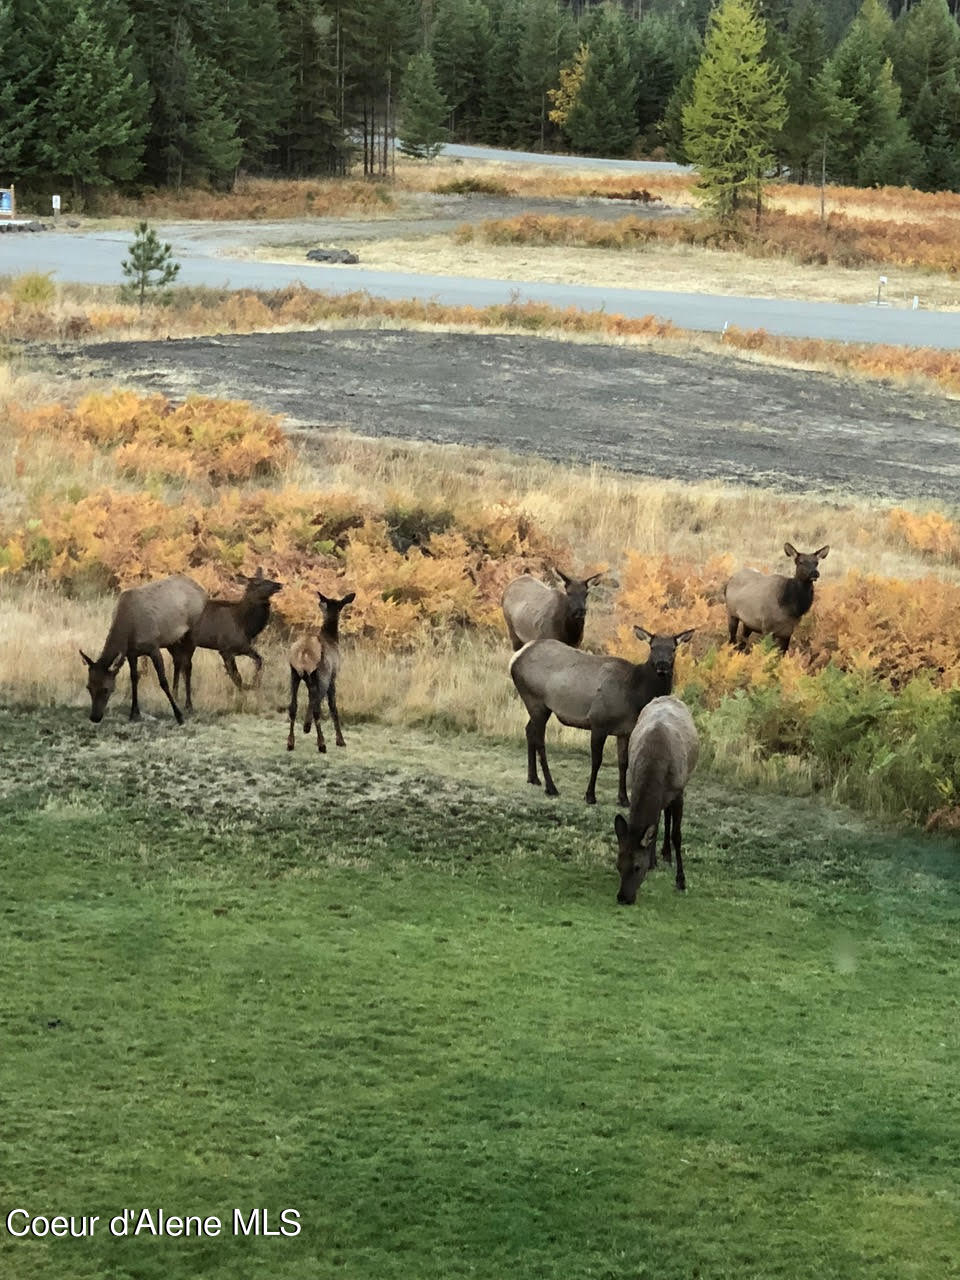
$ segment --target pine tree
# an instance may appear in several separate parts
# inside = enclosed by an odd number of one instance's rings
[[[151,181],[180,189],[184,184],[212,182],[222,186],[232,181],[243,152],[243,139],[238,135],[239,119],[229,111],[224,73],[215,61],[221,46],[218,23],[224,7],[216,0],[182,0],[175,6],[155,0],[129,0],[138,59],[154,93],[145,152],[147,175]]]
[[[894,72],[902,91],[906,117],[913,137],[923,150],[923,160],[916,177],[918,184],[932,190],[957,187],[960,168],[960,31],[944,0],[921,0],[896,23],[897,40],[894,50]]]
[[[521,10],[522,0],[504,0],[495,18],[485,87],[482,120],[483,134],[488,142],[509,146],[527,140],[524,116],[524,86],[518,55],[522,33]]]
[[[683,110],[684,142],[686,153],[699,170],[699,188],[707,204],[723,221],[731,221],[745,196],[751,195],[759,218],[764,177],[773,162],[772,143],[785,118],[786,110],[781,77],[762,56],[766,33],[751,0],[724,0],[712,14],[702,57],[694,77],[692,101]]]
[[[283,46],[291,70],[291,89],[283,111],[275,141],[281,171],[295,175],[314,174],[343,174],[346,170],[350,147],[338,114],[339,92],[333,19],[325,10],[324,0],[278,0]]]
[[[637,136],[636,111],[636,77],[631,59],[630,26],[621,8],[612,4],[604,4],[588,45],[583,77],[575,98],[567,114],[564,128],[574,148],[585,153],[619,155],[628,153]]]
[[[697,28],[690,22],[679,22],[674,18],[655,13],[645,17],[637,26],[632,42],[633,65],[637,80],[636,97],[637,127],[650,145],[657,145],[661,140],[657,127],[663,118],[674,89],[687,71],[696,66],[701,52],[702,42]]]
[[[818,79],[825,65],[827,50],[822,10],[816,0],[808,0],[797,16],[787,40],[788,65],[785,92],[787,115],[779,140],[779,155],[787,167],[792,180],[802,183],[808,181],[815,167],[821,144],[821,121],[824,109],[822,94],[818,89]]]
[[[130,19],[118,3],[107,5],[86,0],[58,0],[46,9],[47,17],[58,19],[51,85],[56,86],[37,118],[38,155],[48,173],[70,182],[78,201],[88,189],[131,179],[138,174],[146,129],[146,114],[149,91],[145,85],[135,84],[130,62],[129,43]]]
[[[484,86],[493,44],[493,33],[487,8],[481,0],[436,0],[430,44],[439,89],[450,105],[450,128],[456,136],[468,139],[474,136],[481,123],[485,101]]]
[[[900,114],[901,93],[893,78],[892,65],[886,49],[892,42],[893,25],[888,13],[877,0],[864,0],[860,10],[829,62],[840,96],[851,104],[853,109],[849,126],[837,140],[830,163],[831,176],[838,181],[853,184],[899,184],[908,182],[922,163],[922,152],[910,137],[907,123]]]
[[[39,34],[27,22],[27,0],[0,0],[0,186],[34,171],[39,162],[36,137],[39,105],[39,77],[41,58],[36,42],[30,38]]]
[[[180,265],[172,260],[172,246],[168,243],[161,244],[155,232],[146,221],[140,221],[134,239],[131,245],[129,258],[122,260],[121,268],[128,281],[121,289],[121,296],[126,300],[137,300],[142,311],[148,294],[152,294],[159,299],[164,299],[166,287],[173,282],[180,270]]]
[[[519,121],[526,141],[545,148],[549,130],[549,89],[558,87],[560,67],[572,56],[574,44],[573,29],[567,13],[556,4],[556,0],[527,0],[522,9],[520,41],[516,54],[523,90]]]
[[[438,153],[447,137],[445,122],[449,114],[449,104],[439,89],[432,57],[428,50],[411,56],[403,79],[399,109],[399,147],[405,155],[423,159],[432,159]]]

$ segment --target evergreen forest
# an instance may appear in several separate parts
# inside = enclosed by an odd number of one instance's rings
[[[64,189],[79,200],[107,187],[230,187],[240,172],[291,177],[390,173],[398,134],[408,154],[430,155],[443,139],[520,148],[687,160],[690,106],[711,10],[709,0],[247,0],[0,0],[0,179],[36,192]],[[826,178],[852,185],[912,184],[928,190],[960,189],[960,35],[955,8],[943,0],[756,0],[765,40],[762,55],[784,99],[770,150],[774,170],[801,182]]]

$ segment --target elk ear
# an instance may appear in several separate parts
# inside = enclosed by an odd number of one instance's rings
[[[640,626],[634,626],[634,633],[639,639],[648,642],[652,642],[654,635],[642,627]]]
[[[254,576],[255,579],[260,580],[264,578],[264,572],[263,567],[261,564],[257,569]]]
[[[798,554],[797,550],[791,543],[787,542],[784,546],[784,553],[790,558],[796,558]]]
[[[690,628],[673,636],[675,646],[690,640],[696,629],[695,628]]]
[[[356,596],[356,592],[349,592],[339,601],[341,608],[347,606],[355,600]]]
[[[829,554],[829,543],[813,553],[820,560],[824,559]]]
[[[109,669],[111,674],[117,674],[123,665],[126,659],[126,655],[120,654]]]
[[[623,815],[618,813],[614,819],[614,828],[618,843],[622,849],[626,850],[629,833],[628,824]]]
[[[317,594],[319,600],[321,604],[326,604],[330,603],[329,598],[325,596],[322,592],[318,591]]]
[[[604,574],[601,572],[589,576],[586,580],[588,587],[597,583],[603,578]]]
[[[571,584],[571,578],[558,568],[554,566],[554,572],[561,580],[566,588]]]
[[[95,664],[94,660],[84,653],[81,648],[79,651],[82,658],[85,664],[89,667],[93,667]]]

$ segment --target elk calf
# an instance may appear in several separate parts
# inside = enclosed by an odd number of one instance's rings
[[[575,647],[580,645],[583,635],[589,587],[597,582],[603,575],[595,574],[583,580],[570,578],[559,570],[554,570],[563,583],[563,589],[550,587],[529,575],[518,577],[508,584],[502,596],[502,609],[513,650],[518,650],[525,644],[541,638],[551,638]]]
[[[289,708],[290,725],[286,748],[291,751],[295,748],[295,726],[299,687],[301,680],[307,684],[308,703],[303,729],[308,734],[313,723],[316,727],[318,751],[325,754],[326,746],[321,727],[321,702],[326,695],[335,731],[336,746],[344,747],[345,743],[341,730],[336,701],[336,679],[340,664],[339,639],[339,619],[341,611],[355,599],[355,592],[351,592],[340,599],[333,599],[317,592],[325,616],[320,631],[302,636],[293,643],[290,650],[290,672],[291,698]]]
[[[595,787],[607,736],[617,736],[619,775],[618,804],[627,805],[626,777],[628,740],[640,712],[652,698],[671,693],[676,645],[690,639],[692,628],[675,635],[654,635],[637,625],[635,635],[650,643],[650,655],[645,663],[634,664],[624,659],[584,653],[553,639],[536,640],[520,649],[510,661],[510,674],[527,710],[528,783],[540,786],[536,765],[539,757],[547,795],[559,795],[549,770],[545,750],[545,729],[552,713],[564,725],[586,729],[591,733],[591,772],[584,800],[589,804],[596,804]]]
[[[698,735],[690,712],[679,699],[667,696],[652,699],[642,711],[630,736],[627,768],[630,793],[630,807],[627,819],[618,813],[613,821],[618,843],[617,865],[621,881],[616,901],[624,905],[633,905],[638,889],[648,871],[656,865],[655,846],[661,811],[665,825],[662,855],[666,862],[671,862],[670,839],[676,858],[676,886],[679,891],[686,888],[681,849],[681,829],[685,788],[696,764],[699,751]]]
[[[80,651],[88,670],[87,688],[91,696],[90,720],[99,724],[115,687],[116,676],[124,661],[129,663],[131,683],[130,720],[139,720],[137,659],[141,656],[149,656],[178,723],[183,724],[183,716],[167,683],[161,649],[173,647],[185,637],[200,618],[207,600],[206,592],[193,580],[181,574],[163,580],[123,591],[119,596],[109,631],[99,657],[95,660]]]
[[[244,687],[236,662],[238,656],[249,656],[255,663],[254,687],[259,686],[263,659],[252,643],[269,621],[271,597],[282,588],[282,584],[264,577],[262,565],[253,577],[239,576],[244,585],[244,596],[238,601],[208,600],[199,620],[184,639],[170,649],[174,664],[173,692],[177,695],[181,673],[184,677],[185,695],[185,709],[193,711],[191,684],[193,654],[198,647],[219,652],[228,675],[239,691]]]
[[[746,568],[736,572],[726,585],[725,596],[728,618],[730,643],[736,645],[738,625],[742,625],[741,646],[752,632],[773,635],[783,653],[787,651],[793,632],[798,622],[810,609],[813,603],[814,581],[819,578],[819,562],[830,552],[827,545],[812,553],[799,553],[789,541],[784,548],[786,555],[796,561],[794,578],[777,574],[768,575],[754,569]]]

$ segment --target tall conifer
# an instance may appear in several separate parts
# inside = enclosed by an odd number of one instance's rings
[[[782,78],[762,56],[766,38],[765,26],[751,0],[724,0],[711,16],[701,60],[694,77],[692,99],[683,112],[685,151],[699,170],[699,188],[706,202],[722,220],[729,221],[747,196],[753,201],[759,218],[763,181],[773,161],[772,145],[786,115]]]

